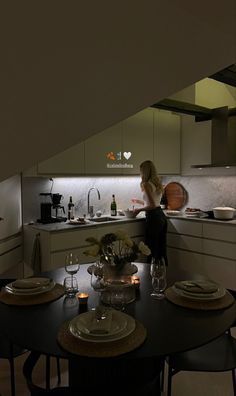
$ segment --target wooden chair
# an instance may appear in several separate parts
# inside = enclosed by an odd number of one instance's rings
[[[75,393],[70,393],[68,387],[56,387],[52,389],[49,389],[46,383],[46,388],[43,388],[39,386],[34,383],[32,377],[35,366],[39,359],[41,355],[40,353],[35,352],[31,352],[25,361],[23,368],[23,372],[27,385],[28,388],[30,392],[31,396],[39,396],[56,395],[61,396],[59,395],[64,395],[73,396],[77,394]]]
[[[4,335],[0,335],[0,358],[9,360],[10,370],[11,392],[11,396],[15,396],[15,376],[14,359],[19,356],[27,352],[28,352],[28,350],[19,346],[15,345],[12,344]],[[46,356],[46,385],[47,389],[50,389],[50,356]],[[61,380],[60,367],[60,363],[59,358],[55,358],[57,359],[57,366],[58,384],[60,384]],[[5,279],[0,279],[0,288],[4,286],[9,283],[16,279],[9,279],[3,278]]]
[[[11,396],[15,396],[15,386],[14,359],[19,356],[27,352],[27,350],[12,344],[4,337],[0,336],[0,359],[7,359],[9,362],[10,368],[10,372],[11,392]]]

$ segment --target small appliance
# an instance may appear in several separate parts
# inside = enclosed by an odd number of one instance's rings
[[[38,194],[40,195],[40,219],[36,220],[39,222],[44,224],[51,223],[52,221],[52,216],[51,212],[52,208],[51,193],[42,193]]]
[[[63,205],[61,205],[61,199],[65,198],[62,195],[58,193],[53,193],[55,194],[51,194],[52,203],[52,207],[54,211],[54,216],[52,216],[54,222],[63,222],[67,220],[67,217],[62,215],[65,215],[65,210]]]
[[[62,215],[66,213],[65,212],[64,207],[60,202],[63,197],[61,194],[57,193],[54,194],[50,193],[40,193],[40,201],[41,199],[40,206],[40,217],[41,218],[36,221],[43,224],[47,224],[57,222],[63,222],[67,220],[67,218]]]

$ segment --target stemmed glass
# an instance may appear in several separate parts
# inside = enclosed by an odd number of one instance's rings
[[[166,270],[165,261],[163,257],[157,258],[159,257],[152,257],[150,269],[150,273],[152,278],[152,284],[153,290],[150,296],[156,299],[163,299],[164,297],[164,293],[163,293],[165,289],[167,284],[166,277]]]
[[[65,271],[73,277],[79,270],[80,266],[78,256],[77,254],[71,252],[67,254],[66,253],[65,262]]]
[[[76,277],[74,276],[79,270],[80,266],[78,257],[79,256],[74,253],[70,252],[71,253],[66,254],[65,261],[65,271],[71,276],[64,279],[64,285],[66,294],[70,297],[73,297],[78,291],[78,285]]]
[[[93,309],[95,312],[95,317],[98,323],[101,320],[106,319],[107,315],[106,314],[106,307],[102,305],[101,300],[101,292],[105,290],[106,286],[106,284],[104,276],[104,269],[103,264],[99,263],[101,262],[96,262],[96,264],[92,266],[91,273],[91,285],[94,290],[95,291],[100,293],[98,305]]]
[[[100,292],[104,290],[105,288],[104,270],[103,266],[104,265],[99,262],[97,262],[92,266],[91,271],[91,285],[94,290]]]

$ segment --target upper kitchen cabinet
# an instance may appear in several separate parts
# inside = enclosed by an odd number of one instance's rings
[[[163,174],[179,174],[180,170],[180,117],[169,111],[147,108],[103,131],[92,136],[84,141],[49,159],[38,164],[34,167],[24,172],[24,176],[50,176],[99,175],[139,175],[140,171],[140,164],[147,159],[153,160],[157,167],[158,173]]]
[[[124,121],[123,138],[123,170],[123,174],[127,175],[140,173],[140,164],[144,161],[148,159],[153,161],[153,110],[148,108],[130,117]]]
[[[38,175],[84,175],[84,141],[66,150],[61,153],[54,156],[49,159],[42,162],[38,163],[37,170]]]
[[[85,140],[85,171],[86,175],[107,175],[122,174],[122,166],[120,166],[122,155],[123,122],[121,122]]]
[[[32,167],[23,171],[23,177],[45,176],[49,176],[54,177],[52,176],[84,175],[85,170],[84,161],[84,141],[50,158],[49,159],[39,163]]]
[[[154,162],[156,166],[157,170],[159,174],[180,174],[180,141],[181,137],[180,122],[180,116],[174,113],[168,111],[155,109],[154,112]]]

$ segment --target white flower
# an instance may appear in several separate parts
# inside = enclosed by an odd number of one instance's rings
[[[126,246],[130,248],[133,248],[131,247],[135,244],[134,243],[131,238],[129,238],[127,237],[123,242],[124,246]]]
[[[151,252],[147,245],[143,243],[145,242],[141,241],[139,242],[139,246],[138,246],[141,253],[148,256],[149,254],[150,256]]]

